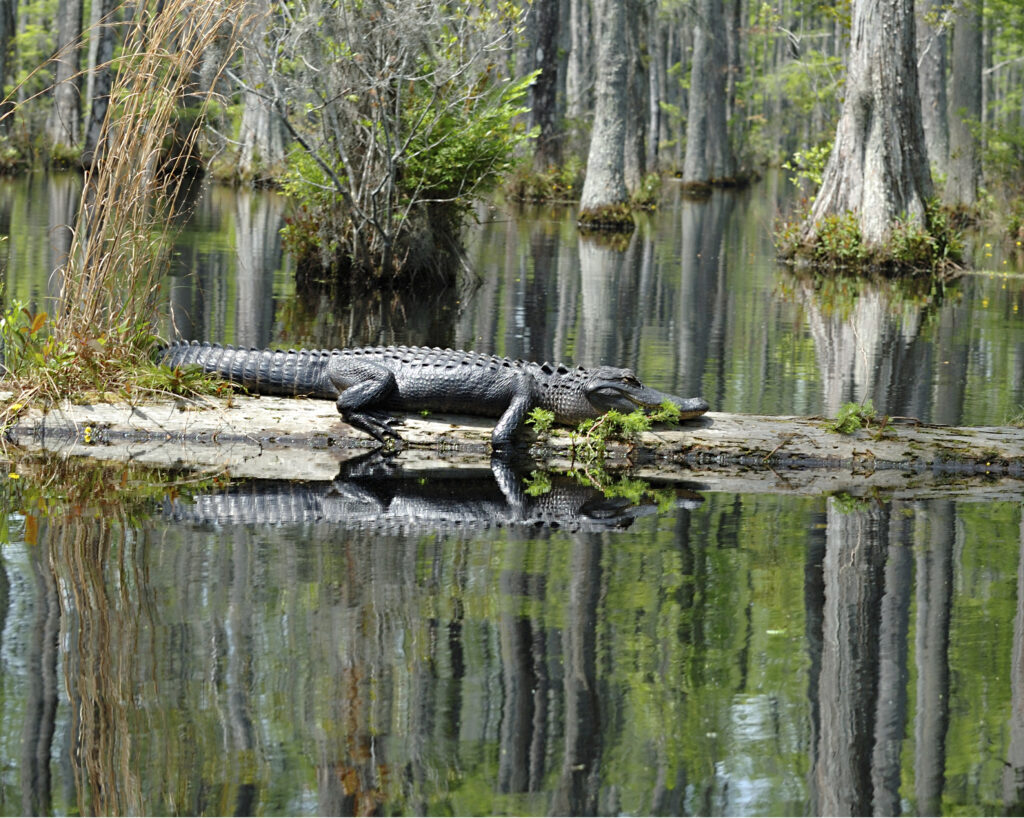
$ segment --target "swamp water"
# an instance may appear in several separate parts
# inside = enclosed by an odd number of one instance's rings
[[[953,481],[901,498],[801,495],[781,476],[769,493],[711,492],[696,483],[638,487],[624,500],[554,476],[547,493],[528,493],[538,478],[502,469],[389,480],[354,468],[331,484],[203,481],[190,474],[22,459],[5,483],[0,576],[0,813],[820,814],[1018,813],[1024,806],[1024,492],[1013,482]],[[481,210],[466,262],[481,279],[454,292],[353,304],[296,281],[275,235],[284,209],[274,195],[207,189],[180,235],[166,299],[176,328],[183,336],[250,345],[438,344],[531,358],[631,366],[651,385],[683,395],[702,394],[718,411],[834,415],[843,402],[871,397],[878,411],[947,423],[1001,424],[1024,403],[1024,283],[1013,248],[977,238],[976,263],[993,271],[929,289],[798,278],[775,266],[769,235],[783,191],[768,181],[746,191],[686,202],[672,192],[623,251],[580,242],[567,210]],[[69,211],[77,198],[73,176],[0,180],[3,273],[8,295],[45,309]]]

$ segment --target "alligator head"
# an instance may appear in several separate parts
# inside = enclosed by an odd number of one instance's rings
[[[708,412],[709,404],[702,398],[683,398],[660,391],[642,384],[631,370],[605,366],[590,370],[590,376],[585,387],[586,400],[601,413],[613,409],[626,413],[631,412],[638,408],[647,409],[656,409],[668,401],[679,409],[680,419],[694,418]]]

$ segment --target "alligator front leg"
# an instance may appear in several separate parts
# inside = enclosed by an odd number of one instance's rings
[[[535,404],[535,379],[529,373],[522,373],[516,377],[513,388],[512,397],[507,408],[499,419],[492,433],[492,449],[499,454],[508,452],[512,447],[514,437],[524,422],[527,414]]]
[[[342,389],[336,403],[337,409],[347,423],[370,434],[381,443],[385,443],[387,439],[400,440],[400,436],[392,427],[399,422],[396,418],[377,408],[386,405],[386,401],[398,389],[394,374],[382,367],[374,367],[372,372],[364,380]]]

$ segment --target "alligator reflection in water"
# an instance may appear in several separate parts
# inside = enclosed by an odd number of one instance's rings
[[[177,498],[164,501],[164,517],[202,525],[260,524],[265,525],[336,524],[343,528],[400,534],[426,530],[447,534],[496,528],[556,529],[571,532],[597,532],[628,528],[636,518],[656,513],[657,505],[620,496],[608,496],[597,488],[557,474],[536,495],[525,490],[520,476],[504,461],[494,459],[489,473],[481,469],[451,469],[426,473],[405,473],[390,466],[385,458],[374,454],[343,468],[342,474],[330,482],[248,481],[234,484],[223,491],[195,496],[190,500]]]

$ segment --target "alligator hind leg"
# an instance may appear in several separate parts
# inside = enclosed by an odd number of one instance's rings
[[[392,427],[400,421],[381,409],[390,395],[398,389],[393,373],[381,367],[374,377],[349,386],[342,391],[336,402],[337,409],[347,423],[368,433],[381,443],[385,443],[388,439],[401,440],[400,436]]]

